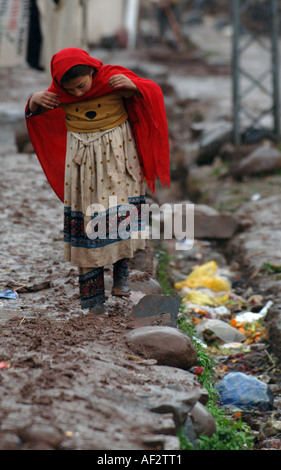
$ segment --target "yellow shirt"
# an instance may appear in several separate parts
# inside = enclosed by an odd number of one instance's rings
[[[120,125],[127,120],[128,116],[121,93],[114,93],[87,101],[65,104],[61,104],[62,109],[66,112],[66,129],[74,132],[95,132],[112,128]]]

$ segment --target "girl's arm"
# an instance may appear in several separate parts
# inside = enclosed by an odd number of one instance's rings
[[[132,80],[125,75],[121,74],[116,74],[118,75],[114,75],[108,80],[108,84],[112,87],[118,90],[123,89],[131,91],[131,96],[137,94],[138,96],[142,96],[137,87]]]
[[[35,92],[31,97],[29,101],[29,109],[31,113],[35,113],[36,112],[41,108],[43,108],[42,111],[45,111],[53,109],[59,106],[59,100],[56,94],[46,91],[38,91],[40,92]]]

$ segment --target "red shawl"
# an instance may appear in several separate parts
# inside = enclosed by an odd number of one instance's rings
[[[75,48],[67,48],[54,55],[51,62],[52,83],[48,91],[58,94],[61,103],[78,102],[82,100],[95,98],[115,91],[108,84],[109,78],[115,74],[124,74],[136,84],[143,97],[133,97],[126,100],[126,106],[130,122],[135,139],[145,179],[150,189],[155,192],[155,180],[157,176],[163,185],[170,185],[169,143],[167,122],[162,92],[159,86],[152,81],[141,78],[131,71],[121,66],[105,65],[100,61],[93,58],[85,51]],[[63,201],[64,197],[64,172],[66,145],[65,113],[60,107],[42,114],[26,118],[27,127],[33,146],[48,180],[58,197]],[[66,71],[73,66],[80,64],[90,65],[96,70],[91,89],[83,97],[78,98],[70,94],[60,86],[60,80]]]

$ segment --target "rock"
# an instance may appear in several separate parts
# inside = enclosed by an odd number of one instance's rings
[[[3,450],[18,450],[20,447],[20,441],[19,437],[15,434],[11,432],[2,432],[4,431],[0,432],[0,449]]]
[[[129,263],[130,269],[134,270],[143,271],[141,272],[152,274],[150,275],[155,276],[156,270],[154,252],[153,240],[147,239],[146,242],[146,249],[144,250],[137,250],[135,253],[133,258],[130,258]]]
[[[152,315],[145,317],[134,318],[130,317],[127,323],[127,327],[133,329],[140,328],[146,326],[164,326],[173,327],[171,317],[172,316],[168,313],[159,313],[161,314]]]
[[[30,140],[26,125],[25,119],[21,121],[16,130],[15,137],[15,142],[19,153],[33,153],[34,151],[33,147]]]
[[[239,224],[235,217],[229,213],[225,212],[219,212],[212,208],[206,205],[199,204],[194,206],[194,237],[197,239],[230,239],[234,235],[238,228]]]
[[[150,324],[163,325],[163,321],[166,325],[170,325],[176,327],[179,309],[181,301],[181,297],[176,295],[147,295],[142,297],[136,306],[132,309],[132,317],[135,321],[138,320],[136,324],[144,326]]]
[[[276,435],[280,434],[281,430],[281,421],[277,420],[272,420],[268,421],[262,430],[262,437],[267,437]]]
[[[238,330],[222,320],[214,319],[207,319],[200,322],[196,325],[196,330],[198,335],[200,339],[204,340],[208,343],[218,339],[226,343],[238,342],[242,342],[246,339],[245,335]]]
[[[152,275],[147,272],[143,272],[135,269],[130,270],[130,274],[128,279],[128,283],[132,292],[141,292],[144,294],[162,294],[162,289],[158,281],[152,277]],[[113,280],[112,272],[106,272],[104,276],[106,290],[111,291]]]
[[[163,450],[180,450],[180,441],[178,437],[174,436],[167,436],[163,444]]]
[[[154,392],[151,398],[151,404],[149,409],[155,413],[166,414],[172,414],[176,428],[177,433],[185,423],[189,413],[193,408],[197,402],[199,397],[199,391],[195,389],[189,392],[181,391],[174,388],[167,388],[163,391],[157,397],[157,387],[154,387],[152,392]]]
[[[190,416],[193,423],[193,427],[195,432],[197,436],[204,435],[210,437],[216,432],[216,424],[214,419],[212,415],[206,407],[199,402],[197,402],[192,409],[190,413]]]
[[[257,408],[262,411],[268,411],[273,409],[273,395],[268,385],[253,377],[240,372],[232,372],[223,377],[223,378],[216,386],[219,393],[222,404],[225,405],[236,406],[242,408]]]
[[[152,358],[157,360],[159,364],[167,365],[180,368],[187,370],[196,364],[197,360],[197,352],[190,338],[186,335],[175,328],[164,326],[146,326],[130,331],[126,338],[127,345],[137,353],[142,355],[148,358]]]
[[[223,144],[228,141],[232,141],[233,135],[232,125],[225,122],[217,124],[216,123],[216,127],[209,130],[203,133],[200,143],[199,151],[197,159],[197,164],[207,164],[211,163],[218,153]]]
[[[276,355],[277,355],[280,360],[281,356],[281,311],[276,311],[272,319],[267,323],[266,328],[267,330],[268,338]]]
[[[162,293],[162,289],[158,281],[151,276],[150,274],[136,270],[131,270],[128,282],[130,287],[132,291],[140,291],[144,293],[145,294],[160,294]]]
[[[181,432],[197,449],[197,438],[202,434],[210,436],[216,431],[216,425],[214,419],[211,414],[199,400],[200,398],[200,390],[195,388],[191,389],[189,392],[183,388],[171,384],[163,391],[154,386],[151,389],[151,396],[147,398],[150,405],[149,409],[154,412],[166,415],[172,414],[176,428],[176,433]]]
[[[18,429],[18,435],[23,442],[43,443],[55,449],[61,444],[64,439],[63,433],[55,427],[49,425],[41,424],[36,424],[34,423]]]
[[[183,233],[184,238],[189,239],[194,237],[196,239],[229,239],[234,235],[240,226],[238,220],[231,214],[227,212],[219,212],[209,206],[202,204],[193,204],[189,201],[181,201],[181,202],[163,207],[160,214],[160,221],[158,221],[159,215],[153,215],[151,219],[155,221],[155,227],[160,227],[160,232],[165,234],[165,230],[166,226],[169,234],[169,227],[173,236],[179,238],[178,234]]]
[[[276,171],[281,168],[281,155],[279,151],[275,148],[267,146],[261,146],[255,150],[247,157],[241,160],[235,169],[233,169],[233,176],[238,177],[242,177],[247,176],[256,175],[260,173],[267,173]]]
[[[272,133],[271,129],[250,127],[249,129],[242,133],[242,143],[249,145],[250,144],[255,144],[260,142],[265,139],[273,140],[272,139]]]

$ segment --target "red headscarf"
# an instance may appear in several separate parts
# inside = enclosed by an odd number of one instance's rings
[[[126,100],[126,106],[130,122],[136,142],[144,176],[150,189],[155,192],[155,178],[159,178],[163,186],[170,184],[169,143],[167,122],[162,92],[159,86],[152,81],[140,77],[126,68],[119,66],[104,65],[101,61],[93,58],[85,51],[75,48],[66,48],[54,55],[51,62],[52,83],[48,91],[58,94],[61,103],[77,102],[95,98],[116,91],[108,85],[109,78],[116,74],[124,74],[134,82],[141,93],[142,97],[135,96]],[[27,127],[33,146],[48,180],[54,190],[60,199],[64,201],[64,171],[66,147],[65,113],[60,107],[39,115],[26,118]],[[60,85],[60,81],[65,72],[75,65],[82,64],[92,66],[96,72],[92,82],[92,88],[80,98],[70,94]]]

